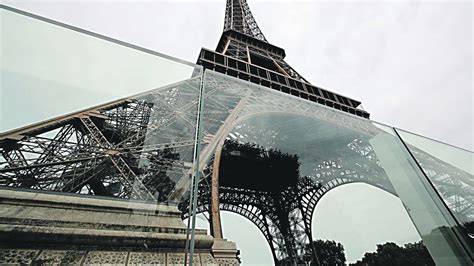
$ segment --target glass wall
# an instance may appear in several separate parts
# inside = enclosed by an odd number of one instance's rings
[[[0,133],[54,117],[157,88],[189,78],[195,69],[194,65],[154,52],[76,28],[35,16],[20,14],[3,6],[0,10],[0,37],[1,41],[0,52]]]
[[[332,265],[435,265],[469,265],[472,261],[473,153],[462,150],[369,120],[354,116],[299,98],[214,72],[150,51],[42,18],[1,7],[1,91],[0,160],[0,184],[2,241],[0,255],[6,263],[132,263],[181,264],[189,262],[186,252],[193,253],[193,261],[216,263],[210,253],[215,240],[203,230],[195,229],[196,213],[208,217],[211,235],[220,240],[235,231],[244,237],[252,231],[243,230],[239,220],[219,213],[231,212],[246,218],[264,239],[273,259],[267,263],[298,263]],[[257,246],[237,243],[243,251]],[[181,218],[190,218],[186,227]]]
[[[474,245],[474,155],[472,152],[402,130],[397,129],[397,132],[403,141],[410,153],[415,159],[418,165],[427,177],[431,186],[437,192],[437,196],[440,196],[459,226],[457,229],[461,236],[467,243],[473,253]]]
[[[202,206],[216,204],[209,199],[218,195],[220,209],[236,213],[245,217],[258,227],[269,245],[275,262],[293,261],[338,264],[345,262],[359,265],[364,263],[375,264],[390,252],[396,252],[402,264],[418,264],[463,265],[470,261],[466,244],[457,235],[456,223],[444,207],[440,198],[432,193],[426,178],[393,128],[334,110],[285,94],[209,71],[205,71],[201,130],[203,135],[200,153],[201,167],[204,176],[201,183],[199,199]],[[343,191],[328,207],[344,212],[353,209],[352,216],[343,221],[319,216],[317,211],[320,201],[339,190]],[[323,238],[328,236],[318,228],[318,219],[325,220],[326,224],[333,224],[333,239]],[[343,232],[351,232],[355,237],[342,243],[336,241],[342,239]],[[380,224],[384,217],[392,217],[392,221],[385,227]],[[374,206],[371,210],[357,211],[363,209],[355,203]],[[220,189],[216,193],[212,187],[217,181]],[[218,235],[220,231],[211,227],[211,232]],[[218,218],[210,211],[211,221]],[[337,255],[326,250],[340,250]],[[368,225],[362,226],[360,221],[365,221]],[[362,246],[367,246],[367,250],[360,250]],[[341,250],[344,245],[346,254]]]
[[[0,263],[45,264],[185,264],[185,247],[190,246],[191,234],[196,243],[195,261],[214,261],[210,252],[214,240],[202,230],[192,230],[192,235],[181,218],[190,201],[190,190],[196,167],[197,126],[202,69],[198,66],[151,51],[7,7],[0,6],[1,59],[0,66],[0,160],[0,240]]]

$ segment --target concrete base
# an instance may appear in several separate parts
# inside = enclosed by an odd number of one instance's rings
[[[137,264],[184,265],[184,249],[186,241],[186,227],[180,218],[181,213],[175,205],[154,204],[97,197],[80,196],[65,194],[29,192],[5,189],[0,189],[0,263],[57,263],[80,264]],[[237,262],[235,244],[217,244],[217,246],[228,247],[214,249],[217,243],[228,243],[224,241],[216,241],[203,230],[197,229],[195,240],[196,253],[194,257],[195,264],[220,264],[226,253]],[[230,251],[233,246],[234,252]]]
[[[214,239],[214,243],[212,247],[212,253],[214,258],[218,264],[227,265],[240,265],[240,262],[238,258],[239,252],[236,247],[236,243],[229,241],[225,239]]]

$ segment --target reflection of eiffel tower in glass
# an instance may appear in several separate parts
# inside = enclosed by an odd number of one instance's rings
[[[237,89],[240,84],[210,75],[204,80],[204,88],[233,92],[232,96],[216,93],[204,98],[204,104],[213,107],[208,110],[227,115],[214,117],[210,114],[204,117],[203,130],[215,127],[220,129],[208,137],[209,141],[203,152],[214,149],[214,159],[210,161],[206,177],[200,184],[198,211],[210,213],[211,232],[215,238],[223,238],[219,209],[237,213],[249,219],[260,229],[269,244],[275,262],[300,262],[306,249],[310,249],[313,255],[317,253],[313,244],[311,221],[317,203],[329,190],[345,184],[359,182],[372,185],[397,196],[397,194],[368,141],[379,131],[362,121],[346,120],[326,114],[309,112],[303,103],[290,102],[277,96]],[[246,0],[227,0],[224,31],[214,52],[203,47],[197,63],[208,69],[244,80],[368,119],[370,114],[359,108],[360,102],[312,85],[284,61],[285,51],[267,41],[252,15]],[[471,175],[447,164],[438,161],[438,166],[446,167],[442,174],[436,172],[435,185],[448,188],[453,180],[465,180],[457,186],[459,191],[446,193],[448,198],[456,193],[457,203],[450,201],[450,207],[462,206],[462,217],[467,214],[473,218],[472,197],[468,195],[474,192],[472,185],[468,190],[464,186]],[[321,120],[344,127],[348,124],[356,131],[346,135]],[[340,142],[327,144],[337,134]],[[436,165],[428,163],[423,166],[429,171]],[[220,127],[213,125],[213,121],[225,121]],[[424,157],[434,158],[428,154],[416,158],[425,162]],[[220,133],[228,138],[218,143]],[[320,137],[307,137],[307,131]],[[309,260],[314,262],[319,259],[315,256]],[[301,150],[312,151],[311,156]],[[217,107],[226,103],[227,108]],[[315,152],[322,149],[323,153]],[[219,183],[219,189],[214,188]]]
[[[211,230],[214,237],[223,238],[218,208],[240,214],[252,221],[263,233],[271,249],[275,262],[284,260],[297,262],[308,242],[312,244],[311,225],[311,216],[318,200],[328,188],[318,191],[321,185],[304,178],[298,180],[296,168],[292,178],[290,173],[274,176],[279,171],[273,172],[273,178],[286,180],[277,185],[271,186],[274,181],[265,179],[258,181],[260,174],[272,175],[267,168],[258,169],[258,164],[252,166],[251,160],[245,162],[253,174],[232,169],[231,161],[236,160],[242,155],[232,157],[232,150],[248,149],[236,143],[226,143],[229,147],[225,147],[224,143],[216,144],[218,137],[209,146],[217,149],[214,156],[222,156],[219,163],[214,162],[214,169],[221,167],[221,173],[215,172],[207,176],[207,184],[220,179],[220,191],[214,190],[203,181],[200,190],[199,203],[200,211],[210,211]],[[282,92],[366,118],[370,117],[368,112],[357,108],[361,102],[312,85],[284,61],[285,53],[283,49],[268,42],[256,22],[245,0],[227,0],[226,7],[224,30],[215,51],[202,49],[197,63],[208,69],[264,86]],[[235,110],[228,114],[226,122],[231,125],[235,122],[230,119],[233,115],[242,116],[241,105],[246,105],[241,94],[240,101],[226,107]],[[258,127],[243,124],[248,128],[240,129],[241,133],[266,138],[258,135]],[[335,179],[326,184],[331,188],[353,180],[336,181]],[[272,146],[266,143],[263,147],[258,148],[253,152],[258,154]],[[214,95],[213,99],[207,100],[213,102],[218,101],[220,95]],[[225,81],[213,81],[217,89],[220,83]],[[276,119],[274,123],[286,123],[285,121]],[[286,167],[279,168],[273,165],[283,173]],[[250,176],[239,181],[239,176]],[[228,102],[228,99],[221,98],[222,102]],[[314,246],[310,246],[314,255]],[[227,170],[223,164],[229,165]],[[291,154],[286,160],[291,160]],[[299,165],[298,159],[294,164]],[[273,106],[269,108],[281,109]],[[327,164],[334,163],[328,160]],[[383,183],[377,185],[384,187]]]
[[[196,67],[191,78],[138,95],[122,99],[5,133],[0,134],[0,186],[111,197],[179,205],[183,218],[189,215],[190,176],[195,170],[202,175],[196,207],[198,212],[209,212],[212,235],[217,239],[223,238],[219,210],[225,210],[237,213],[249,219],[261,230],[269,245],[275,262],[301,262],[310,249],[309,261],[318,262],[312,236],[311,219],[318,202],[331,189],[349,183],[362,182],[384,190],[394,195],[400,194],[393,182],[393,177],[385,164],[384,151],[376,142],[382,135],[387,143],[393,142],[392,136],[372,123],[367,112],[358,108],[360,102],[311,85],[284,61],[285,51],[269,43],[258,27],[245,0],[227,0],[225,26],[216,51],[202,49],[198,61],[204,70]],[[417,151],[415,156],[430,173],[434,184],[448,199],[447,204],[464,221],[474,220],[473,201],[472,176],[421,151]]]
[[[217,93],[203,99],[205,105],[212,106],[209,111],[226,114],[222,116],[204,115],[203,129],[217,127],[212,121],[224,121],[215,134],[210,134],[203,153],[214,149],[214,157],[209,164],[205,181],[200,183],[198,202],[198,211],[209,212],[211,232],[215,238],[223,238],[219,209],[240,214],[254,223],[264,235],[270,247],[275,263],[303,263],[304,251],[309,249],[313,255],[309,260],[314,263],[318,261],[312,235],[311,220],[317,203],[328,191],[344,184],[362,182],[379,188],[393,195],[397,195],[368,140],[380,131],[362,121],[346,120],[326,114],[313,113],[305,108],[305,104],[291,103],[274,95],[267,95],[235,88],[240,86],[228,80],[210,75],[203,80],[206,90],[221,90],[235,93],[231,96]],[[203,48],[197,63],[208,69],[260,85],[368,119],[370,114],[359,108],[360,102],[312,85],[284,61],[285,51],[267,41],[252,15],[246,0],[227,0],[223,33],[215,51]],[[450,208],[455,210],[461,221],[474,220],[473,196],[472,175],[438,160],[437,163],[422,163],[436,158],[422,151],[416,158],[433,177],[435,187],[450,190],[443,193]],[[322,120],[344,127],[348,124],[356,131],[345,135]],[[331,145],[327,143],[334,135],[346,140]],[[306,132],[321,136],[307,138]],[[430,169],[442,167],[444,171],[433,171]],[[453,182],[457,184],[456,189],[449,188]],[[223,103],[228,103],[225,108],[217,107]],[[301,150],[314,152],[310,156]],[[228,137],[224,140],[221,135],[219,144],[219,134]],[[317,150],[325,151],[318,154]],[[287,113],[278,115],[273,113]]]

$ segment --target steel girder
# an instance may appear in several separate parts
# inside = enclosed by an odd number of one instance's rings
[[[409,147],[415,158],[435,188],[441,196],[448,207],[462,224],[474,221],[474,176],[471,174],[463,170],[437,158],[413,146],[409,146]]]
[[[192,163],[191,155],[195,144],[194,134],[197,99],[200,77],[173,86],[161,88],[137,97],[118,101],[54,119],[0,135],[0,186],[96,195],[159,201],[167,201],[177,181],[187,176]]]
[[[260,40],[267,42],[262,32],[258,26],[251,12],[246,0],[227,0],[226,5],[225,19],[224,26],[224,31],[232,29],[253,37]]]
[[[220,209],[237,213],[247,218],[258,227],[267,240],[276,263],[286,261],[298,262],[302,257],[305,246],[312,243],[311,219],[316,206],[320,198],[331,189],[347,183],[362,182],[370,184],[395,194],[394,190],[380,165],[370,145],[358,139],[354,139],[340,150],[324,151],[324,155],[318,154],[320,161],[314,161],[312,166],[313,171],[311,176],[303,177],[298,180],[298,184],[294,187],[289,187],[279,195],[250,189],[242,189],[220,186],[219,193]],[[321,115],[303,107],[297,110],[289,103],[276,98],[271,101],[265,97],[258,97],[258,92],[248,96],[244,106],[240,108],[229,108],[238,105],[238,100],[233,93],[229,93],[234,87],[224,93],[205,100],[217,112],[206,112],[208,121],[224,121],[226,117],[231,116],[235,110],[239,110],[237,121],[257,115],[268,113],[290,113],[302,116],[317,117]],[[257,140],[266,147],[273,147],[275,143],[275,138],[282,135],[275,131],[257,127],[251,124],[241,122],[234,125],[233,130],[229,131],[231,135],[237,136],[238,140],[245,143]],[[207,175],[203,174],[206,178],[201,181],[199,189],[198,212],[207,212],[211,209],[210,178],[213,167],[209,167]],[[355,123],[354,128],[362,131],[375,133],[376,129],[369,126]],[[353,159],[349,165],[342,160],[337,157],[343,154],[351,154],[360,159]],[[226,108],[212,105],[216,101],[230,105]],[[185,219],[187,212],[187,203],[181,206]],[[226,123],[236,123],[228,120],[219,126],[224,128]],[[323,118],[333,120],[330,115]],[[284,136],[290,137],[291,132]],[[278,124],[271,127],[278,128]]]
[[[268,128],[262,128],[262,123],[267,115],[289,114],[299,117],[306,117],[316,119],[313,123],[329,123],[336,127],[341,127],[352,132],[349,139],[337,146],[307,147],[299,152],[306,153],[310,151],[311,160],[304,161],[305,173],[299,180],[294,189],[290,187],[279,195],[274,195],[258,190],[219,186],[219,209],[241,214],[256,225],[265,237],[269,245],[276,263],[286,261],[298,262],[306,245],[312,242],[312,234],[311,221],[315,208],[322,197],[331,190],[345,184],[354,183],[365,183],[381,189],[393,195],[397,194],[380,163],[369,141],[371,137],[386,133],[370,121],[358,119],[338,114],[323,108],[317,108],[302,101],[297,105],[285,97],[281,97],[234,82],[227,81],[211,75],[205,78],[204,85],[206,89],[219,88],[219,92],[203,99],[210,110],[205,109],[204,126],[209,129],[209,134],[205,138],[205,143],[215,142],[214,138],[233,138],[242,143],[257,143],[267,148],[279,147],[277,142],[285,142],[290,149],[299,140],[294,134],[306,130],[287,126],[285,133],[279,132],[279,124],[273,120]],[[211,208],[211,189],[212,163],[208,163],[202,174],[204,178],[199,185],[198,212],[209,212]],[[263,116],[259,123],[254,124],[250,123],[253,117]],[[180,206],[183,211],[183,218],[187,215],[187,203]],[[446,173],[447,167],[442,167],[437,171]],[[436,163],[441,166],[446,163],[438,160]],[[244,98],[244,104],[236,109]],[[226,127],[227,131],[219,132]],[[234,116],[231,121],[227,118]],[[432,157],[428,154],[424,153],[425,156]],[[467,198],[469,194],[461,196]],[[324,145],[324,141],[318,144]]]
[[[245,217],[258,227],[266,239],[276,263],[284,262],[301,262],[305,246],[313,242],[311,222],[313,214],[317,204],[322,197],[331,190],[342,185],[352,183],[366,183],[382,189],[396,195],[391,186],[384,178],[373,178],[369,179],[361,175],[354,173],[341,172],[340,162],[324,161],[317,170],[319,176],[299,178],[296,185],[288,188],[278,194],[273,194],[268,192],[249,189],[242,189],[230,187],[219,187],[219,209],[236,213]],[[209,212],[211,203],[210,184],[211,168],[207,168],[205,178],[200,182],[198,204],[198,212]],[[183,218],[187,218],[188,203],[184,202],[180,207],[183,214]]]

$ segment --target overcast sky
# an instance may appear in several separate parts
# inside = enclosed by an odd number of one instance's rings
[[[288,62],[307,79],[314,84],[357,99],[362,101],[364,108],[372,114],[372,119],[468,149],[473,150],[473,118],[472,15],[473,9],[472,2],[380,1],[274,1],[250,0],[249,5],[263,33],[270,42],[285,49]],[[8,1],[2,1],[10,5],[57,20],[148,48],[192,62],[196,61],[200,47],[215,48],[223,27],[225,1],[60,1]]]
[[[473,6],[471,2],[365,1],[270,1],[248,0],[253,14],[265,36],[270,42],[285,49],[288,63],[313,84],[362,101],[364,108],[371,113],[372,119],[468,149],[473,150],[473,97],[472,18]],[[1,1],[9,5],[56,20],[167,54],[194,63],[201,47],[215,48],[223,28],[225,1],[36,1]],[[373,210],[381,206],[367,209]]]

